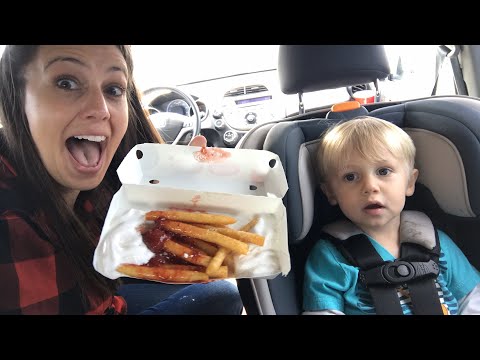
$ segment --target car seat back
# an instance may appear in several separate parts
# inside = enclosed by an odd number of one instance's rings
[[[390,121],[401,127],[412,137],[417,149],[416,166],[420,172],[415,194],[407,200],[406,209],[421,210],[430,216],[435,226],[447,232],[460,247],[475,267],[480,268],[480,243],[474,239],[480,229],[480,195],[478,186],[480,179],[480,168],[476,165],[480,152],[480,99],[452,96],[410,101],[400,105],[379,109],[368,114]],[[290,251],[292,263],[292,270],[288,277],[268,280],[268,290],[272,300],[268,310],[278,314],[301,314],[303,268],[310,249],[318,239],[322,227],[342,216],[338,206],[331,206],[319,188],[316,152],[320,135],[329,127],[342,120],[317,119],[309,121],[282,122],[274,125],[265,137],[264,148],[279,155],[285,170],[289,188],[284,200],[287,211]]]

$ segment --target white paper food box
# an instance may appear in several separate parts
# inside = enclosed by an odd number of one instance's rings
[[[146,212],[154,210],[182,210],[206,212],[228,215],[237,218],[237,223],[228,226],[238,230],[255,216],[259,217],[258,223],[251,231],[265,236],[264,246],[249,244],[249,254],[234,256],[235,278],[273,278],[280,274],[287,275],[290,270],[290,260],[288,247],[286,211],[282,199],[288,189],[287,183],[281,162],[276,154],[263,150],[205,148],[190,146],[159,144],[141,144],[134,147],[123,160],[117,171],[123,185],[113,197],[95,254],[93,263],[96,270],[108,278],[129,277],[115,270],[122,262],[140,265],[147,263],[153,254],[144,244],[136,227],[142,223]]]

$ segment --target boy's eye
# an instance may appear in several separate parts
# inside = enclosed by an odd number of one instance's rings
[[[382,176],[384,176],[388,175],[391,171],[390,169],[386,168],[381,168],[379,169],[378,170],[378,174]]]
[[[344,175],[344,178],[347,182],[351,182],[355,180],[356,179],[355,174],[351,173]]]

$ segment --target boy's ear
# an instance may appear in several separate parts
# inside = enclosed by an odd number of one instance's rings
[[[330,204],[331,205],[333,206],[338,204],[335,195],[328,185],[329,184],[323,183],[320,185],[322,191],[326,196]]]
[[[415,190],[415,184],[418,177],[419,172],[418,169],[413,169],[409,180],[407,185],[406,196],[412,196]]]

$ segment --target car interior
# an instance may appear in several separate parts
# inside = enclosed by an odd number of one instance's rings
[[[237,148],[262,149],[271,151],[279,155],[286,173],[289,189],[283,200],[287,210],[289,247],[292,269],[286,277],[280,276],[273,279],[241,279],[237,280],[247,314],[280,315],[297,315],[302,313],[302,292],[304,265],[310,249],[319,237],[322,226],[342,216],[338,206],[331,206],[321,191],[316,177],[315,153],[319,136],[332,124],[361,115],[370,115],[389,121],[403,128],[412,138],[417,148],[416,166],[420,172],[414,196],[407,198],[406,209],[423,211],[430,216],[434,225],[448,233],[477,269],[480,265],[480,246],[475,238],[480,228],[480,190],[476,185],[480,180],[480,172],[476,163],[480,148],[480,102],[477,97],[461,95],[435,96],[396,102],[376,102],[342,110],[339,106],[306,113],[302,112],[302,95],[307,92],[334,87],[373,83],[378,94],[378,81],[389,76],[390,71],[383,46],[347,45],[280,45],[278,69],[282,91],[286,93],[297,93],[299,97],[299,111],[296,115],[257,126],[249,131],[238,144]],[[452,56],[455,49],[444,48],[446,56]],[[464,70],[465,82],[468,82],[468,69]],[[457,86],[457,93],[462,93],[463,86]],[[466,51],[478,51],[472,47]]]
[[[215,80],[222,82],[222,90],[217,92],[224,103],[215,108],[212,101],[195,95],[202,84],[191,83],[187,86],[163,87],[151,87],[144,92],[143,99],[155,126],[169,144],[187,145],[194,135],[202,134],[207,138],[208,146],[231,148],[268,150],[278,155],[284,168],[289,188],[283,199],[287,214],[288,234],[291,269],[287,276],[279,275],[272,279],[236,279],[247,315],[302,315],[302,300],[304,265],[310,250],[318,239],[323,226],[343,216],[338,206],[331,206],[319,187],[315,156],[319,138],[324,131],[334,124],[362,115],[371,115],[391,122],[401,127],[412,137],[417,149],[416,166],[420,172],[414,195],[407,198],[406,209],[424,211],[432,220],[433,224],[447,233],[455,242],[475,267],[480,270],[480,243],[475,239],[480,229],[480,169],[477,165],[480,149],[480,70],[480,45],[439,45],[437,60],[437,77],[430,96],[402,100],[382,101],[382,84],[386,79],[394,80],[403,73],[399,62],[397,69],[392,69],[383,45],[280,45],[278,53],[278,69],[261,73],[264,78],[257,82],[248,82],[252,86],[240,86],[231,76]],[[337,89],[346,100],[330,105],[306,109],[304,100],[319,91]],[[455,95],[437,95],[438,69],[445,63],[450,63],[454,79]],[[286,112],[286,107],[278,104],[283,100],[270,84],[280,82],[281,93],[298,98],[295,112]],[[374,90],[375,101],[362,104],[352,101],[356,91]],[[125,278],[125,284],[144,284],[143,280]],[[173,293],[175,285],[158,284]]]

